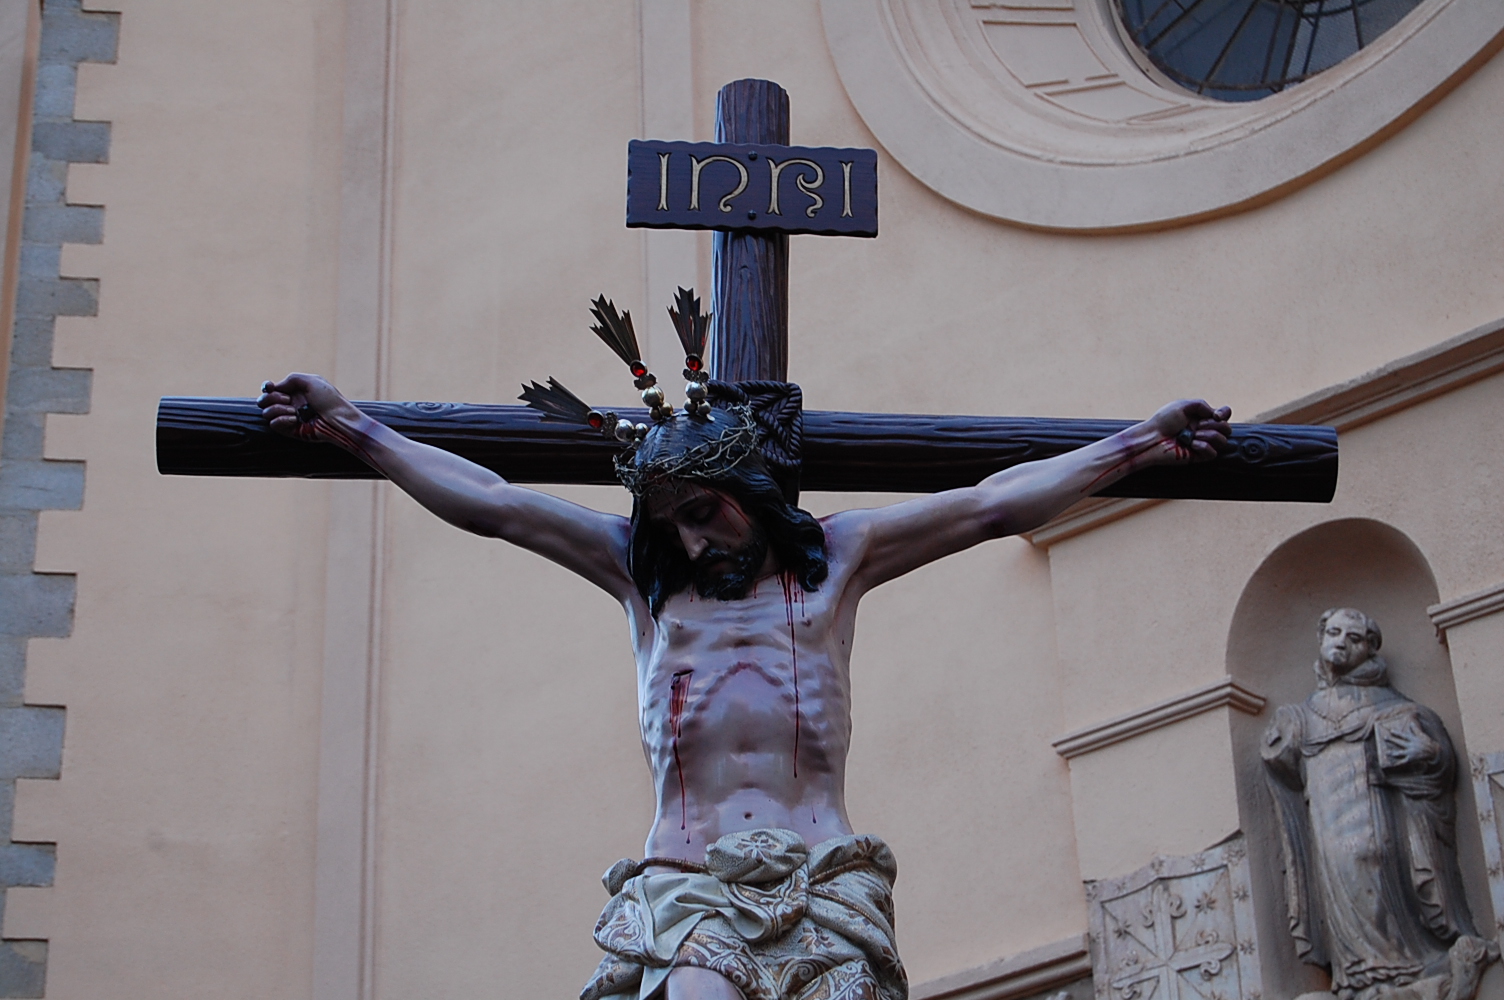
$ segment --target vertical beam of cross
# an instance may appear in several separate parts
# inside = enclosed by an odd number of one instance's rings
[[[787,380],[788,315],[788,233],[777,232],[716,231],[713,248],[712,329],[710,343],[710,371],[715,378],[730,381],[753,379]],[[717,96],[716,141],[724,143],[790,144],[789,98],[786,90],[769,80],[743,79],[725,85]]]

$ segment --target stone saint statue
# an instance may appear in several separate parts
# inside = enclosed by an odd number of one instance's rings
[[[348,449],[445,521],[475,534],[507,541],[543,555],[607,591],[625,610],[636,659],[641,735],[655,786],[656,812],[641,861],[621,861],[604,876],[610,896],[594,937],[606,954],[582,999],[787,1000],[797,997],[905,1000],[908,985],[894,943],[891,891],[897,863],[881,839],[851,830],[844,800],[844,776],[851,730],[849,662],[858,602],[871,588],[983,541],[1035,528],[1065,508],[1137,469],[1211,459],[1227,446],[1229,412],[1196,400],[1172,403],[1144,422],[1074,452],[1005,470],[978,484],[877,509],[845,511],[820,520],[794,505],[798,480],[787,475],[799,389],[786,383],[709,381],[691,354],[686,406],[676,412],[634,356],[633,373],[654,416],[651,428],[592,411],[563,387],[531,389],[551,415],[571,412],[623,442],[616,470],[635,498],[631,519],[595,511],[518,485],[448,452],[414,442],[368,417],[320,377],[296,374],[265,384],[259,403],[275,431]]]
[[[1338,1000],[1472,1000],[1483,968],[1498,952],[1478,937],[1466,901],[1455,848],[1457,757],[1443,723],[1434,711],[1407,698],[1390,686],[1387,665],[1377,653],[1383,639],[1377,622],[1358,610],[1339,607],[1319,617],[1320,658],[1315,665],[1317,688],[1302,704],[1279,707],[1261,748],[1280,819],[1290,926],[1299,958],[1329,970]]]

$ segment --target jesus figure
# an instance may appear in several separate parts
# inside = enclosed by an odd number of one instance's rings
[[[1006,469],[977,484],[874,509],[847,510],[819,520],[790,502],[798,493],[770,458],[746,390],[701,378],[685,409],[675,413],[653,389],[654,427],[621,422],[616,434],[630,449],[616,467],[635,497],[630,521],[519,486],[454,454],[412,441],[368,417],[321,377],[297,374],[264,385],[259,404],[274,430],[306,440],[330,442],[355,454],[435,514],[461,529],[520,545],[584,577],[620,602],[629,622],[637,669],[641,736],[658,801],[641,862],[620,861],[604,877],[611,896],[594,935],[605,955],[581,1000],[906,1000],[907,983],[894,943],[891,891],[897,863],[880,839],[851,830],[843,797],[851,725],[849,663],[858,604],[867,591],[942,557],[995,538],[1032,530],[1076,502],[1139,469],[1209,460],[1227,447],[1229,410],[1198,401],[1172,402],[1147,420],[1074,452]]]

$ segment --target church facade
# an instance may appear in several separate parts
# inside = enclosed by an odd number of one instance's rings
[[[852,823],[894,847],[898,938],[916,999],[1288,1000],[1331,984],[1291,941],[1280,823],[1259,752],[1276,706],[1303,703],[1316,684],[1317,620],[1330,607],[1358,607],[1382,624],[1389,684],[1436,715],[1456,749],[1455,862],[1480,937],[1498,941],[1504,898],[1495,796],[1504,794],[1504,458],[1494,430],[1504,419],[1503,13],[1492,0],[1354,4],[1348,47],[1270,20],[1257,2],[1215,45],[1129,0],[611,0],[607,2],[6,0],[0,3],[0,171],[6,205],[0,481],[0,997],[249,996],[317,1000],[576,994],[601,956],[591,938],[608,866],[640,854],[651,812],[627,633],[612,600],[539,557],[450,529],[384,483],[162,477],[155,468],[154,410],[161,395],[247,396],[292,370],[326,373],[352,398],[512,403],[522,381],[556,376],[590,401],[631,406],[619,367],[589,334],[588,302],[602,292],[636,315],[651,367],[679,368],[667,309],[677,285],[710,288],[710,236],[623,226],[626,148],[632,138],[711,140],[717,88],[744,76],[775,80],[790,92],[794,144],[877,149],[881,234],[876,240],[791,237],[789,373],[810,409],[1138,418],[1181,396],[1233,406],[1234,420],[1335,425],[1342,471],[1330,505],[1090,499],[1028,536],[992,542],[890,583],[863,601],[852,664],[855,736],[847,781]],[[1125,946],[1123,919],[1172,921],[1189,906],[1201,938]],[[817,515],[901,496],[808,493],[801,502]],[[624,489],[576,486],[551,492],[620,514]],[[1504,971],[1485,970],[1478,995],[1504,998]]]

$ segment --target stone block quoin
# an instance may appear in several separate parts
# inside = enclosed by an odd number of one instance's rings
[[[73,119],[78,63],[116,61],[119,14],[84,11],[84,0],[43,0],[20,244],[14,317],[0,449],[0,920],[7,887],[52,885],[56,844],[12,842],[15,789],[17,779],[58,779],[61,771],[65,714],[62,707],[26,705],[23,700],[27,647],[30,638],[69,636],[72,626],[75,586],[73,574],[46,574],[33,571],[39,512],[80,509],[84,499],[84,463],[43,458],[44,420],[47,413],[86,413],[90,405],[91,371],[52,366],[55,317],[97,315],[98,280],[62,277],[59,258],[63,243],[99,243],[103,238],[104,208],[66,204],[67,164],[107,162],[111,125]],[[33,998],[45,995],[46,941],[0,941],[0,998]]]

